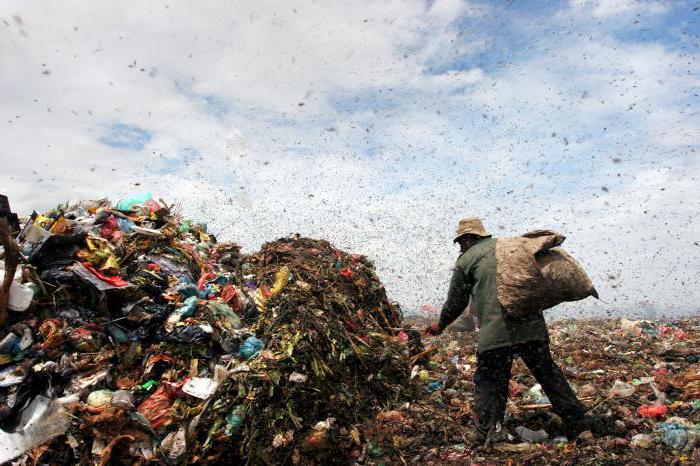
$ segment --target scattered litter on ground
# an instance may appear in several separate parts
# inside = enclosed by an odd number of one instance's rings
[[[551,412],[551,407],[541,388],[521,361],[514,364],[504,428],[515,437],[514,443],[498,443],[489,448],[469,448],[468,437],[475,420],[473,409],[476,334],[468,332],[447,332],[424,343],[439,348],[426,363],[417,365],[412,370],[416,380],[441,381],[441,385],[434,390],[424,390],[417,399],[396,408],[392,417],[402,422],[390,422],[378,417],[365,425],[366,439],[378,453],[374,457],[366,447],[363,464],[569,464],[697,464],[700,458],[700,319],[667,322],[616,320],[550,322],[551,352],[591,414],[600,417],[605,435],[597,436],[587,431],[572,440],[564,436],[560,418]],[[425,327],[434,318],[406,318],[418,327]]]

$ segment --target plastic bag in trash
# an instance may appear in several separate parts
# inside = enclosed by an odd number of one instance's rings
[[[684,419],[676,417],[671,417],[664,422],[657,424],[657,430],[662,434],[662,442],[667,445],[676,450],[685,451],[692,451],[697,444],[700,433],[697,428],[691,427]]]
[[[246,359],[250,359],[256,357],[264,347],[264,343],[259,339],[253,336],[246,339],[239,349],[239,353],[242,358]]]

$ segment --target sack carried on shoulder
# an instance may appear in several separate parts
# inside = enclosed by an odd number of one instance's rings
[[[599,297],[591,281],[579,263],[569,254],[559,247],[565,240],[565,236],[549,230],[536,230],[520,237],[506,238],[498,238],[496,246],[497,272],[497,298],[503,309],[510,315],[521,316],[537,311],[548,309],[563,302],[580,300],[590,296]]]

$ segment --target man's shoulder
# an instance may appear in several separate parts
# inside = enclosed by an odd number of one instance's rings
[[[495,249],[497,238],[488,238],[479,242],[470,248],[459,257],[456,265],[461,268],[468,267],[482,257],[494,251]]]
[[[487,253],[492,250],[494,250],[496,246],[497,238],[490,237],[479,242],[467,251],[467,254],[471,252],[474,257],[480,256]]]

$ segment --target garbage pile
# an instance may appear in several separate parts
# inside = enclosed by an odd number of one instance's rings
[[[366,437],[366,464],[540,464],[698,464],[700,460],[700,318],[668,322],[634,321],[624,319],[592,321],[562,321],[549,323],[553,356],[568,378],[580,399],[597,419],[602,435],[586,431],[576,438],[564,437],[560,418],[552,413],[549,400],[520,359],[514,364],[504,427],[513,440],[489,448],[470,448],[466,436],[474,424],[473,399],[477,341],[474,333],[449,332],[426,341],[435,351],[429,361],[412,367],[412,377],[422,388],[421,395],[411,402],[383,411],[363,427]]]
[[[401,308],[389,301],[372,265],[365,257],[340,251],[325,241],[294,237],[267,243],[255,255],[242,255],[237,244],[217,242],[204,226],[181,218],[174,207],[145,195],[121,201],[115,206],[106,200],[74,203],[28,218],[18,238],[20,265],[14,275],[5,325],[0,330],[0,460],[21,464],[274,463],[349,463],[363,455],[364,435],[357,427],[381,408],[413,395],[410,377],[411,355],[422,351],[418,332],[403,329]]]

